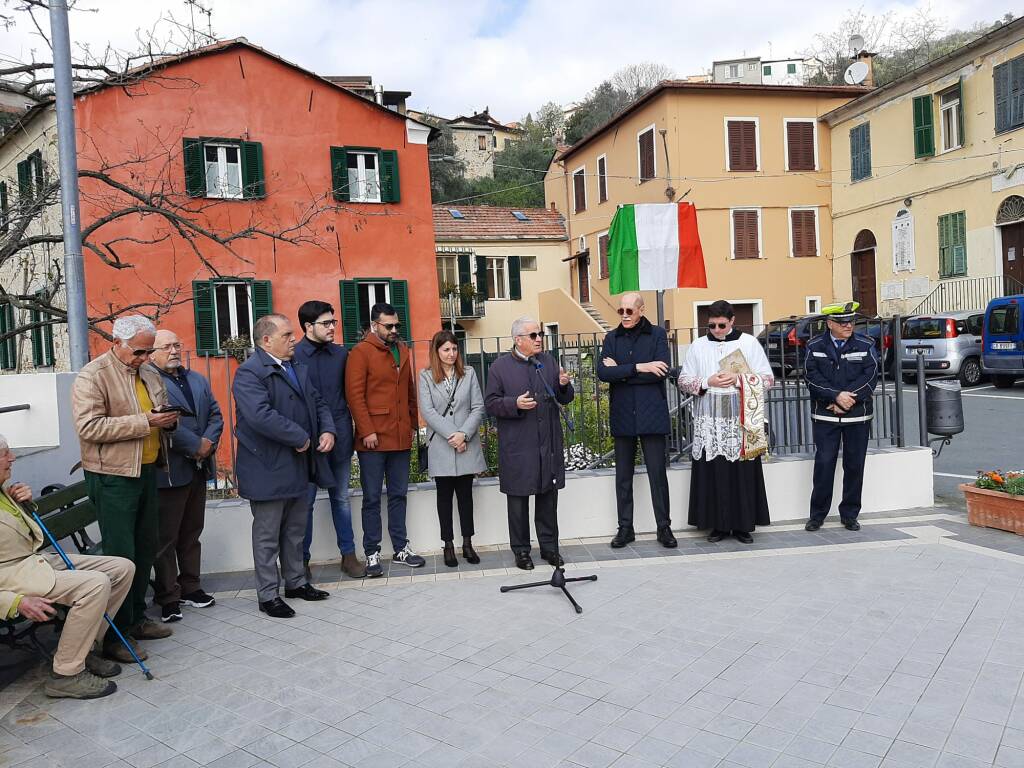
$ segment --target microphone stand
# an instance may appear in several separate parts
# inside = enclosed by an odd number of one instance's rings
[[[573,597],[566,587],[567,583],[587,581],[597,581],[598,575],[566,578],[563,565],[555,565],[551,577],[548,581],[543,581],[521,584],[501,586],[499,592],[504,593],[517,590],[545,586],[560,589],[573,606],[577,614],[581,614],[584,610]],[[538,378],[541,382],[546,393],[547,400],[555,405],[557,411],[564,420],[569,431],[574,433],[574,423],[562,404],[558,401],[553,390],[542,374],[543,364],[532,356],[528,359],[528,363],[533,365]],[[556,563],[561,562],[558,534],[556,532],[554,553]],[[554,466],[553,449],[554,442],[552,438],[549,442],[549,455]],[[555,499],[555,525],[557,530],[557,498]]]

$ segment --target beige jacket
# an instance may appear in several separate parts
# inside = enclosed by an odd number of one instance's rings
[[[76,430],[79,436],[82,467],[90,472],[129,477],[140,477],[143,441],[151,429],[146,416],[141,410],[135,392],[134,371],[119,360],[111,350],[85,365],[74,381],[72,394],[72,409]],[[143,366],[138,370],[155,407],[168,404],[166,390],[160,374],[150,366]]]
[[[53,589],[56,579],[54,570],[47,558],[38,551],[44,543],[43,532],[26,512],[22,516],[30,529],[26,532],[13,516],[0,509],[0,618],[7,618],[14,601],[18,595],[44,596]]]

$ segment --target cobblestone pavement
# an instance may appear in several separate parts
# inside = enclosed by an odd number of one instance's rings
[[[206,587],[219,593],[216,607],[188,611],[168,640],[145,643],[156,680],[148,683],[134,668],[124,671],[116,695],[94,702],[49,701],[37,688],[43,670],[0,693],[0,765],[4,768],[194,768],[341,768],[345,766],[617,766],[835,768],[1024,766],[1024,537],[969,527],[958,513],[935,509],[866,517],[859,535],[831,525],[809,535],[794,524],[764,529],[750,547],[685,535],[674,553],[648,540],[616,553],[602,541],[566,541],[567,575],[598,573],[598,582],[573,585],[585,612],[578,617],[558,590],[545,588],[499,594],[498,585],[547,577],[547,567],[522,575],[504,552],[488,551],[481,566],[450,569],[432,559],[415,578],[395,566],[386,580],[337,582],[337,565],[322,566],[316,575],[333,593],[324,603],[292,602],[299,615],[288,621],[270,620],[257,612],[250,574],[226,574],[207,578]]]

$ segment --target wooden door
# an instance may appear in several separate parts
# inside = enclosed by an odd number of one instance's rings
[[[577,265],[579,296],[580,303],[590,303],[590,292],[589,261],[589,252],[583,252],[578,257],[576,261]]]
[[[860,304],[859,312],[871,318],[877,314],[876,280],[875,271],[875,250],[873,248],[852,253],[852,298]]]
[[[1000,227],[1002,244],[1003,274],[1014,278],[1020,283],[1024,283],[1024,222],[1018,222]]]

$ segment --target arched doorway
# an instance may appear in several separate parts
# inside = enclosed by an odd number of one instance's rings
[[[872,317],[877,314],[877,303],[875,261],[876,239],[870,230],[865,229],[860,231],[856,236],[851,257],[852,289],[852,298],[860,304],[860,313]]]
[[[1008,197],[1000,204],[996,218],[996,226],[1000,228],[1001,242],[1003,275],[1013,278],[1019,283],[1024,284],[1024,197],[1013,195]]]

